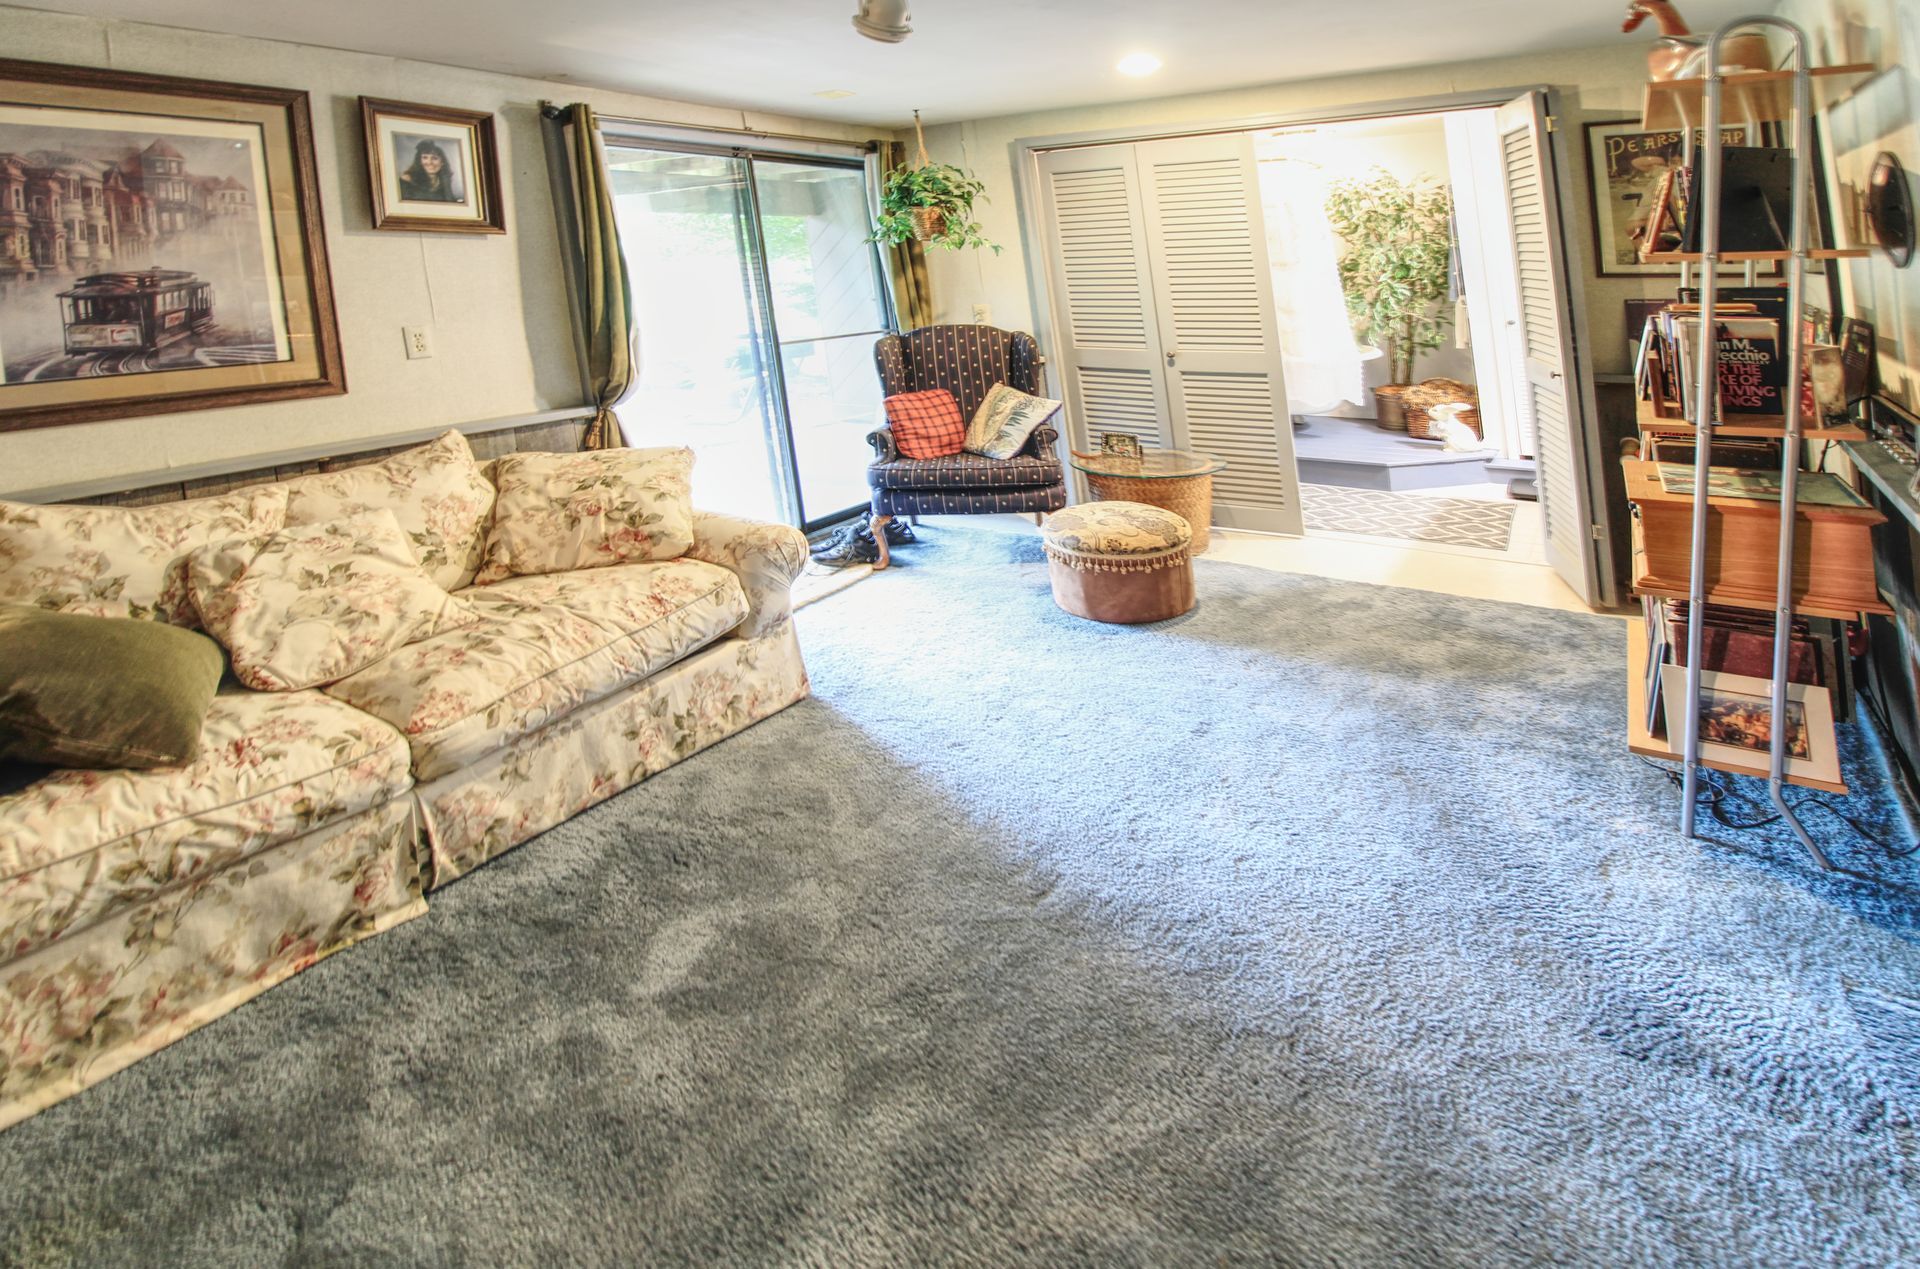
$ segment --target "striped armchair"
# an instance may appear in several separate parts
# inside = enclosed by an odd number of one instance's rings
[[[880,551],[877,569],[889,564],[885,524],[895,516],[929,514],[1043,513],[1063,508],[1068,501],[1064,473],[1056,450],[1057,430],[1043,423],[1013,458],[1001,460],[965,453],[932,459],[913,459],[900,455],[889,428],[868,434],[876,456],[868,470],[874,535]],[[884,395],[939,388],[953,392],[964,418],[970,419],[991,387],[998,382],[1035,395],[1045,395],[1037,344],[1031,335],[978,325],[938,325],[880,339],[875,346],[876,363]]]

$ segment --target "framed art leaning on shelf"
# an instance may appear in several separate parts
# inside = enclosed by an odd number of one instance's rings
[[[0,432],[100,419],[341,393],[345,387],[322,222],[307,93],[302,91],[0,59]]]

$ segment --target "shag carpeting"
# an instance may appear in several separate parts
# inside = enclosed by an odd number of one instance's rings
[[[1303,518],[1307,528],[1405,540],[1463,546],[1499,551],[1507,551],[1517,508],[1512,502],[1441,496],[1407,491],[1363,489],[1321,484],[1302,484],[1300,497]]]
[[[1920,1260],[1917,871],[1821,823],[1853,875],[1820,876],[1772,829],[1682,842],[1668,779],[1622,751],[1623,626],[1615,621],[1200,563],[1198,609],[1148,629],[1095,626],[1056,611],[1033,537],[952,528],[897,556],[898,566],[801,614],[818,695],[435,894],[430,914],[335,959],[0,1138],[0,1264],[1423,1264],[1883,1265]],[[1856,798],[1846,809],[1888,822],[1888,808]]]

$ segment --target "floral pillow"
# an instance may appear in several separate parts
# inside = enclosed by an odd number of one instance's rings
[[[1003,383],[997,383],[989,390],[970,423],[964,447],[966,451],[997,459],[1009,459],[1019,452],[1035,429],[1062,407],[1062,402],[1022,392]]]
[[[421,569],[393,512],[383,510],[324,524],[292,526],[266,537],[234,539],[200,548],[190,559],[189,578],[193,601],[207,629],[230,653],[234,673],[245,686],[264,691],[289,691],[331,683],[377,661],[396,649],[477,620],[473,606],[448,594]]]
[[[445,591],[459,590],[471,583],[481,560],[494,493],[463,434],[451,429],[436,440],[368,465],[291,479],[283,483],[288,492],[287,525],[327,523],[383,508],[392,512],[422,568]]]
[[[496,471],[498,496],[484,564],[475,580],[483,585],[510,577],[683,557],[691,547],[693,538],[690,482],[694,453],[682,447],[555,453],[524,453],[501,456]]]
[[[190,628],[199,625],[187,586],[188,555],[207,543],[237,536],[273,533],[284,524],[288,494],[282,486],[268,486],[221,496],[141,507],[38,505],[0,502],[0,599],[73,614],[155,620]]]

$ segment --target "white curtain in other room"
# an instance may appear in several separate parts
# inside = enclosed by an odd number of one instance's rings
[[[1259,164],[1261,192],[1287,393],[1292,414],[1324,413],[1346,403],[1360,404],[1364,398],[1361,353],[1355,342],[1337,269],[1337,242],[1325,211],[1327,183],[1321,170],[1311,163],[1292,159],[1263,159]]]

